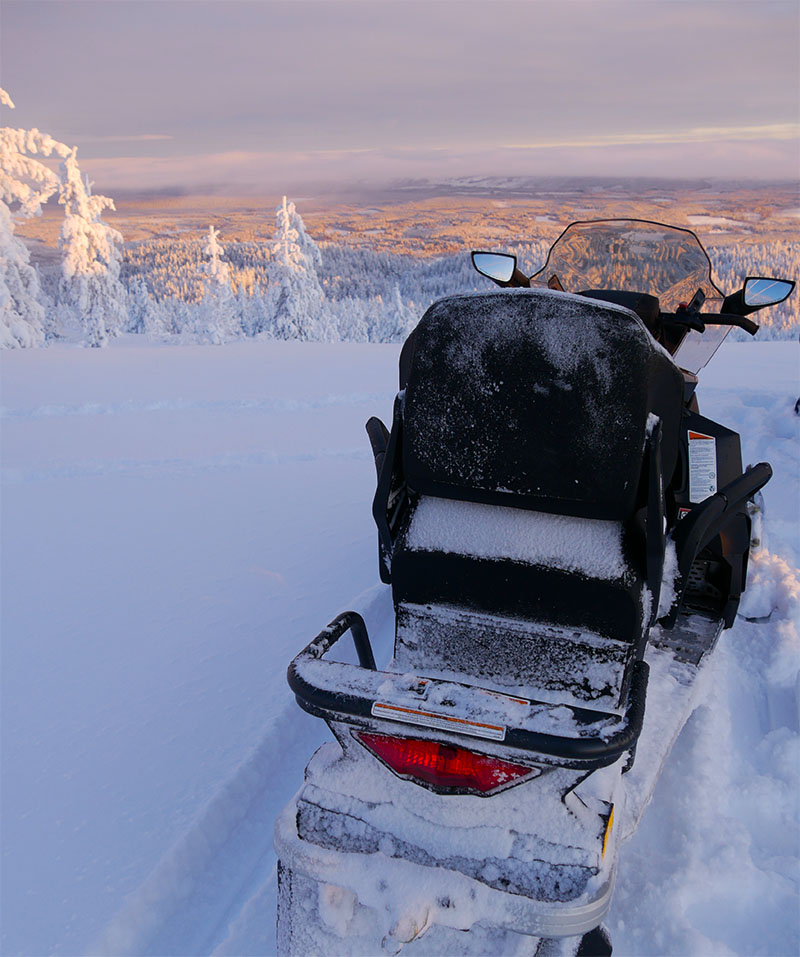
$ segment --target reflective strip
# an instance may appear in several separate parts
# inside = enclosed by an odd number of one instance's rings
[[[376,702],[371,706],[371,715],[377,718],[384,718],[409,724],[442,730],[455,731],[477,737],[500,741],[504,740],[506,733],[505,727],[408,708]]]
[[[608,840],[613,827],[614,815],[614,806],[612,805],[610,814],[607,822],[603,839],[601,860],[605,856]]]

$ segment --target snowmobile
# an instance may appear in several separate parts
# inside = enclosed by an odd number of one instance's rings
[[[611,903],[619,846],[636,828],[671,746],[697,702],[696,686],[722,630],[732,625],[746,580],[753,499],[772,475],[767,462],[742,469],[739,435],[700,414],[695,393],[699,373],[734,326],[755,335],[752,312],[787,299],[795,285],[789,280],[753,277],[727,297],[712,283],[710,259],[693,232],[646,220],[573,222],[552,246],[543,269],[527,278],[511,254],[473,251],[473,266],[501,289],[442,299],[429,308],[403,346],[391,430],[374,417],[366,424],[378,472],[374,504],[382,585],[331,622],[291,663],[287,678],[301,708],[327,722],[335,738],[313,754],[300,790],[275,824],[278,865],[278,951],[283,954],[474,954],[599,955],[612,953],[603,921]],[[365,618],[389,635],[389,660],[379,670]],[[351,658],[338,653],[343,636],[352,640]]]

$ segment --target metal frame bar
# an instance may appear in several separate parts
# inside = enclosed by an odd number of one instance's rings
[[[302,710],[330,721],[347,721],[354,718],[374,724],[372,705],[387,696],[379,689],[387,680],[398,679],[398,675],[377,670],[365,623],[359,613],[348,611],[338,616],[292,660],[287,675],[289,684]],[[643,659],[633,664],[625,714],[621,717],[612,713],[588,712],[584,709],[572,709],[579,721],[591,713],[593,723],[604,726],[602,732],[587,730],[574,737],[566,737],[508,725],[501,746],[528,754],[536,754],[597,767],[607,766],[633,748],[641,732],[644,717],[649,667]],[[360,663],[358,666],[322,660],[335,643],[347,632],[351,632]],[[470,738],[456,730],[447,731],[474,747],[476,739]],[[432,686],[456,684],[425,677],[425,681]],[[339,670],[330,672],[330,681],[326,680],[327,665]],[[474,686],[460,685],[468,689]]]

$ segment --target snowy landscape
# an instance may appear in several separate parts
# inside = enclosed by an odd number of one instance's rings
[[[371,631],[381,631],[376,545],[370,508],[375,473],[362,424],[369,415],[391,416],[398,345],[245,341],[224,346],[162,346],[128,334],[100,350],[65,345],[7,352],[2,358],[3,698],[3,954],[274,954],[275,872],[272,831],[277,814],[301,783],[306,760],[330,732],[298,708],[284,678],[289,659],[335,615],[350,606],[366,608]],[[608,921],[617,954],[794,954],[798,943],[798,558],[798,345],[790,342],[726,343],[700,380],[700,410],[742,433],[744,462],[771,461],[776,475],[766,490],[763,545],[753,557],[749,593],[697,693],[697,707],[670,757],[637,835],[622,848],[617,890]]]
[[[276,901],[274,820],[302,783],[305,763],[331,733],[299,709],[285,679],[289,660],[336,614],[352,606],[364,614],[384,663],[391,653],[388,588],[378,583],[375,529],[370,509],[376,475],[363,424],[371,414],[390,422],[400,345],[432,301],[447,294],[487,290],[467,257],[469,242],[514,251],[529,274],[544,262],[549,245],[569,219],[615,208],[696,228],[708,243],[716,281],[727,294],[749,275],[797,276],[800,252],[791,232],[799,216],[790,190],[777,185],[744,192],[651,185],[646,203],[602,186],[587,203],[582,185],[559,191],[526,181],[455,180],[413,189],[434,190],[435,202],[395,197],[379,206],[312,208],[313,232],[290,197],[278,198],[253,236],[183,219],[130,240],[113,224],[114,201],[94,193],[73,148],[37,130],[0,130],[0,459],[2,466],[2,600],[3,954],[274,954]],[[766,489],[763,526],[739,616],[697,684],[696,710],[680,735],[637,833],[622,849],[616,893],[607,922],[617,955],[794,955],[800,946],[798,795],[800,791],[800,416],[800,296],[763,314],[760,336],[732,335],[699,379],[700,411],[741,433],[744,464],[769,460],[776,474]],[[525,231],[509,234],[506,224],[527,202]]]
[[[135,202],[125,204],[125,222],[146,237],[127,242],[113,223],[115,200],[92,192],[92,184],[80,168],[76,149],[38,131],[3,127],[0,138],[0,348],[37,347],[63,341],[99,348],[124,333],[141,334],[150,340],[221,344],[247,338],[335,342],[402,342],[431,303],[442,295],[475,292],[486,288],[465,254],[467,248],[497,248],[516,253],[523,271],[530,275],[544,265],[548,249],[564,227],[574,220],[623,217],[656,220],[699,230],[712,258],[714,280],[724,294],[739,288],[747,275],[797,275],[800,253],[794,234],[799,215],[795,192],[784,183],[753,187],[642,181],[632,184],[479,179],[435,184],[413,183],[384,192],[392,201],[377,207],[329,201],[326,212],[315,211],[322,241],[312,238],[295,204],[284,195],[273,212],[250,200],[241,212],[232,200],[211,206],[228,225],[229,243],[212,221],[192,237],[198,217],[175,204],[154,230]],[[762,317],[761,340],[797,338],[800,331],[800,298],[794,296]],[[9,114],[15,105],[6,92],[0,90],[0,102]]]

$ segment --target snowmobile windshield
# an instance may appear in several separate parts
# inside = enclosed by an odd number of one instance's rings
[[[572,223],[551,247],[545,266],[531,277],[531,283],[578,293],[594,290],[612,290],[645,293],[659,298],[661,312],[674,313],[680,304],[690,302],[699,289],[705,294],[704,312],[720,312],[724,296],[713,283],[709,257],[696,235],[689,230],[643,220],[608,220]],[[697,372],[707,363],[730,330],[729,326],[709,326],[703,334],[692,331],[685,337],[674,357],[680,366],[690,372]]]

